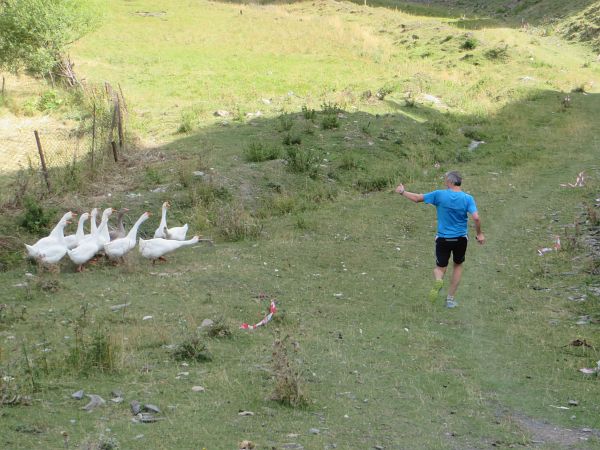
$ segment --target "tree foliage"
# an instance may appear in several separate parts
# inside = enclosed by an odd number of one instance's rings
[[[44,75],[50,73],[57,64],[63,58],[66,47],[87,32],[96,24],[98,15],[94,12],[93,3],[86,0],[0,0],[0,68],[16,72],[24,69],[36,75]]]

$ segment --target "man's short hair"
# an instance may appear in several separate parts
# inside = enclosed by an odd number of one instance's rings
[[[461,186],[462,182],[462,178],[459,172],[455,171],[450,171],[445,174],[446,179],[452,184],[456,186]]]

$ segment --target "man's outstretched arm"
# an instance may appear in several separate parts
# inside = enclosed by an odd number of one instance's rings
[[[406,191],[403,184],[399,184],[395,190],[395,192],[403,196],[416,203],[423,202],[424,200],[424,195],[422,194],[414,193]]]
[[[472,214],[472,217],[475,224],[476,230],[476,239],[479,244],[484,244],[485,242],[485,237],[481,230],[481,221],[477,211]]]

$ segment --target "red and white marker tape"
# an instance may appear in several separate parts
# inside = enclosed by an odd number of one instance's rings
[[[572,187],[570,188],[579,187],[583,187],[585,183],[585,175],[584,170],[577,175],[577,177],[575,183],[572,183],[560,184],[561,187]]]
[[[247,323],[243,323],[240,327],[240,329],[253,330],[257,328],[265,325],[272,320],[273,315],[275,314],[277,310],[275,302],[275,300],[272,300],[270,304],[269,312],[261,321],[254,325],[250,325]]]

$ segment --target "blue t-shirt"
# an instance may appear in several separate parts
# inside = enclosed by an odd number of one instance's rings
[[[438,190],[424,194],[424,203],[435,205],[437,210],[437,234],[439,237],[450,238],[461,237],[467,235],[467,224],[468,218],[467,213],[474,214],[477,210],[476,203],[472,196],[461,191]]]

